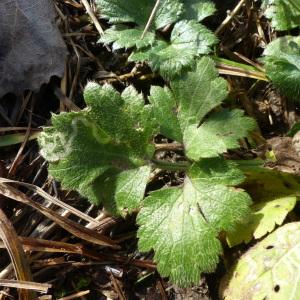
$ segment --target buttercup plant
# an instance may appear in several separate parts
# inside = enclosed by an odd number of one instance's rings
[[[110,213],[124,215],[138,209],[137,222],[140,226],[138,232],[140,251],[155,250],[154,260],[158,263],[158,270],[165,276],[170,276],[171,280],[183,286],[198,282],[201,272],[213,271],[219,259],[222,249],[218,236],[220,232],[233,230],[236,224],[245,220],[249,212],[250,198],[246,192],[237,187],[244,179],[244,175],[233,161],[224,160],[222,153],[239,146],[238,140],[246,136],[255,126],[255,122],[250,118],[244,116],[242,111],[238,109],[231,110],[219,108],[227,95],[227,82],[218,76],[214,63],[209,57],[202,57],[194,71],[189,72],[182,77],[170,82],[170,88],[164,87],[152,86],[149,99],[150,104],[145,105],[143,96],[137,93],[133,87],[129,86],[121,94],[109,85],[100,86],[95,83],[90,83],[86,86],[84,94],[87,108],[79,112],[62,113],[52,117],[53,127],[45,128],[39,139],[42,154],[49,162],[49,173],[62,183],[63,187],[76,190],[90,201],[96,204],[102,203]],[[184,150],[184,161],[176,162],[156,160],[153,139],[157,133],[183,144]],[[146,187],[152,171],[157,168],[175,171],[185,172],[182,185],[162,188],[145,196]]]

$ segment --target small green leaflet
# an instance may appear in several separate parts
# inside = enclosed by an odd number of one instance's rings
[[[155,36],[153,32],[146,32],[146,33],[143,39],[141,39],[141,33],[143,29],[137,28],[129,29],[123,26],[114,26],[105,31],[105,35],[100,39],[104,44],[108,44],[112,43],[113,50],[117,50],[123,48],[127,49],[135,46],[138,49],[146,47],[153,44],[155,40]]]
[[[300,84],[299,86],[300,78],[300,37],[285,36],[279,38],[268,44],[264,52],[264,56],[262,60],[265,64],[266,73],[276,87],[280,89],[285,95],[296,101],[300,101]]]
[[[248,132],[255,128],[255,122],[250,118],[244,116],[242,111],[237,109],[231,111],[224,109],[208,115],[211,110],[220,105],[227,95],[227,85],[226,81],[218,76],[212,60],[207,57],[203,57],[198,63],[196,70],[193,72],[188,72],[181,80],[174,80],[170,82],[171,89],[158,87],[152,87],[149,100],[154,107],[154,114],[160,125],[162,134],[179,142],[183,141],[187,157],[197,162],[200,158],[207,157],[213,157],[223,153],[230,149],[238,148],[238,139],[247,136]]]
[[[164,276],[169,276],[172,281],[181,286],[187,286],[193,283],[197,284],[200,279],[200,272],[213,272],[219,260],[219,256],[222,252],[222,247],[218,237],[220,231],[230,231],[235,227],[236,223],[244,221],[249,213],[250,198],[243,190],[232,188],[243,181],[244,177],[242,173],[233,162],[226,161],[220,158],[211,158],[202,160],[192,166],[188,172],[182,187],[165,188],[151,193],[144,201],[144,206],[138,216],[137,221],[140,226],[138,233],[140,251],[147,251],[154,249],[155,253],[154,260],[158,262],[158,270]]]
[[[300,26],[300,0],[264,0],[262,3],[262,7],[265,11],[265,14],[267,18],[271,19],[272,26],[279,31],[283,31],[292,29]]]
[[[186,19],[195,19],[200,22],[201,21],[207,17],[213,15],[216,10],[215,5],[212,1],[208,0],[183,0],[184,6],[184,11],[183,18]]]
[[[202,157],[213,157],[225,152],[229,149],[239,148],[238,139],[247,136],[248,132],[255,128],[255,123],[252,118],[245,117],[243,111],[236,109],[231,111],[224,109],[224,110],[211,114],[209,118],[198,127],[196,124],[188,126],[184,133],[184,142],[188,157],[194,160],[198,160]]]
[[[141,0],[131,1],[125,6],[123,0],[116,0],[112,1],[102,0],[98,0],[97,2],[103,17],[108,18],[110,23],[117,25],[112,27],[106,31],[104,36],[99,41],[103,43],[111,43],[114,50],[125,48],[136,47],[129,58],[130,61],[147,61],[154,72],[158,72],[166,78],[173,78],[182,74],[182,72],[192,67],[194,63],[194,58],[200,55],[207,54],[211,51],[211,47],[217,42],[217,39],[211,31],[198,22],[214,12],[215,8],[213,2],[206,0],[187,0],[183,1],[177,0],[162,0],[154,17],[152,27],[147,31],[142,40],[141,37],[144,29],[155,5],[156,1]],[[174,27],[171,33],[170,41],[163,39],[161,34],[160,38],[155,38],[155,31],[174,23]],[[134,23],[138,26],[134,28],[124,25],[129,22]]]
[[[134,23],[140,26],[145,27],[157,0],[132,0],[124,2],[123,0],[95,0],[100,10],[102,17],[109,19],[109,22],[113,24],[130,23]],[[159,7],[155,15],[153,22],[153,30],[158,29],[173,23],[178,20],[179,16],[182,14],[183,6],[180,0],[161,0]]]
[[[49,171],[52,176],[61,182],[65,188],[77,190],[92,202],[98,204],[102,201],[108,209],[122,213],[124,209],[130,211],[138,206],[143,197],[150,172],[148,161],[153,155],[154,149],[150,142],[156,130],[150,107],[144,104],[143,97],[136,92],[132,87],[127,88],[121,95],[110,86],[106,85],[102,87],[94,83],[89,83],[85,89],[84,97],[88,108],[80,112],[62,113],[58,115],[53,115],[52,119],[53,127],[45,128],[39,139],[42,155],[50,162]]]
[[[178,0],[162,0],[154,17],[150,31],[147,36],[144,37],[144,41],[141,40],[141,36],[157,0],[132,0],[125,2],[122,0],[95,0],[98,6],[102,17],[107,18],[111,24],[115,24],[122,25],[122,27],[114,27],[105,32],[105,36],[99,40],[100,42],[107,43],[113,43],[113,49],[126,48],[136,46],[139,48],[151,45],[153,42],[152,38],[156,30],[177,21],[182,13],[183,7],[182,3]],[[133,23],[137,25],[137,28],[124,27],[125,23]]]
[[[152,47],[133,52],[129,59],[131,61],[148,61],[151,68],[155,71],[160,72],[161,75],[166,78],[172,78],[182,74],[183,71],[191,68],[194,62],[194,58],[199,55],[208,54],[211,50],[211,46],[216,43],[217,40],[213,33],[204,26],[193,20],[189,21],[183,20],[176,23],[171,34],[170,42],[166,42],[159,39]]]
[[[220,294],[220,298],[226,300],[257,299],[296,300],[300,299],[300,278],[299,274],[300,266],[299,256],[300,248],[300,222],[293,222],[285,225],[279,228],[244,254],[238,261],[229,274],[223,279],[224,287]]]

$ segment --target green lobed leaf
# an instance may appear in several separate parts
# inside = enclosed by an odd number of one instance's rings
[[[199,282],[201,272],[211,272],[215,269],[222,251],[222,247],[218,237],[220,231],[231,231],[237,223],[245,220],[249,212],[250,197],[243,191],[232,187],[243,181],[244,177],[233,162],[226,161],[220,158],[202,159],[191,167],[184,181],[183,187],[168,188],[153,192],[144,200],[144,205],[138,216],[137,221],[140,226],[138,233],[140,251],[147,251],[154,249],[155,253],[154,260],[158,262],[158,270],[164,276],[169,276],[172,281],[182,286],[186,286]]]
[[[264,56],[263,61],[265,64],[266,73],[276,87],[280,89],[283,93],[292,99],[299,100],[300,96],[300,90],[299,86],[300,78],[300,37],[284,36],[286,37],[281,37],[268,44],[264,52]]]
[[[105,34],[101,37],[99,41],[105,44],[109,44],[112,43],[112,49],[117,50],[123,48],[127,49],[132,47],[136,47],[138,49],[146,47],[153,44],[155,40],[155,35],[151,32],[147,32],[142,40],[141,37],[143,32],[143,28],[133,28],[129,29],[123,26],[113,26],[105,31]]]
[[[96,4],[97,4],[100,11],[102,17],[109,19],[109,22],[113,24],[128,23],[134,23],[142,27],[145,27],[157,0],[132,0],[124,2],[123,0],[96,0]],[[177,0],[161,0],[153,21],[154,29],[157,29],[173,23],[179,18],[182,12],[182,5],[181,1]]]
[[[155,14],[150,28],[142,39],[142,35],[156,2],[155,0],[132,0],[125,3],[123,0],[114,0],[110,1],[106,0],[97,0],[96,2],[103,18],[108,18],[110,23],[119,25],[111,28],[105,31],[105,35],[98,40],[104,44],[113,43],[113,49],[129,48],[135,46],[139,49],[153,44],[155,35],[155,30],[164,27],[177,21],[182,13],[183,6],[180,0],[162,0]],[[130,28],[124,25],[127,23],[135,23],[138,27],[133,29],[131,24],[130,24]]]
[[[183,0],[184,6],[184,11],[183,18],[186,19],[196,19],[197,21],[201,21],[207,17],[213,15],[216,10],[215,4],[212,1],[208,0]]]
[[[213,157],[223,153],[230,149],[238,148],[239,146],[238,140],[248,135],[248,132],[254,129],[256,125],[254,119],[244,116],[244,112],[238,109],[230,110],[225,109],[212,114],[199,126],[195,124],[188,126],[184,133],[184,143],[187,157],[194,160],[198,160],[202,157]]]
[[[267,18],[271,19],[271,23],[274,28],[279,31],[289,30],[300,26],[300,0],[264,0],[262,3],[262,7],[265,11],[265,14]]]
[[[203,57],[198,63],[195,71],[189,72],[182,78],[178,80],[174,80],[170,82],[171,89],[156,87],[152,87],[150,93],[150,101],[153,105],[155,118],[159,122],[161,129],[161,133],[167,137],[183,143],[187,157],[192,160],[197,161],[201,158],[216,156],[239,146],[238,140],[246,136],[255,126],[254,120],[244,116],[242,111],[237,109],[232,111],[224,109],[208,115],[210,111],[221,104],[227,94],[227,84],[225,80],[219,77],[215,68],[214,63],[210,58]]]
[[[127,88],[121,95],[110,86],[106,85],[102,87],[94,83],[89,83],[85,89],[84,97],[88,108],[79,112],[64,113],[52,116],[53,127],[44,129],[40,136],[39,141],[41,148],[41,154],[50,162],[49,169],[50,174],[62,183],[63,187],[70,189],[75,189],[94,203],[104,202],[110,210],[115,211],[115,206],[118,213],[123,213],[123,209],[130,211],[138,206],[143,197],[151,168],[148,163],[154,152],[154,147],[150,143],[156,129],[150,107],[144,104],[143,97],[136,92],[132,87]]]
[[[181,141],[184,132],[189,125],[197,124],[214,108],[220,105],[227,95],[227,82],[223,79],[219,77],[213,60],[207,57],[202,57],[197,63],[197,65],[194,71],[189,72],[177,80],[173,80],[170,82],[171,90],[165,88],[164,92],[160,87],[152,87],[150,93],[150,100],[154,105],[154,113],[157,120],[164,129],[162,133],[171,138],[176,137],[172,134],[170,134],[174,128],[174,123],[180,124],[176,126],[177,136],[176,140]],[[167,123],[163,116],[168,116],[169,121]],[[179,129],[180,126],[181,134],[178,133]],[[161,111],[156,110],[159,106]]]
[[[191,21],[183,20],[176,23],[171,34],[170,43],[159,40],[150,48],[146,48],[139,51],[136,51],[130,55],[129,60],[132,61],[148,61],[149,64],[153,71],[159,71],[162,76],[166,78],[173,78],[182,74],[183,71],[189,69],[193,66],[195,57],[199,55],[207,54],[211,51],[211,47],[218,41],[215,36],[209,29],[193,20]]]
[[[210,111],[220,105],[224,101],[227,96],[227,82],[223,78],[219,77],[214,61],[208,57],[202,57],[197,63],[195,70],[186,74],[179,79],[171,81],[170,84],[172,90],[178,107],[178,119],[183,133],[189,125],[195,124],[199,124]]]
[[[124,4],[123,0],[115,0],[111,1],[103,0],[98,0],[97,3],[103,17],[109,19],[110,23],[119,25],[107,30],[99,42],[107,43],[113,43],[113,49],[136,47],[138,49],[133,52],[129,58],[130,61],[147,61],[154,72],[160,72],[161,75],[168,79],[181,75],[185,70],[189,69],[193,66],[195,57],[201,55],[211,53],[211,47],[218,41],[213,33],[204,26],[197,22],[214,12],[214,5],[208,0],[203,1],[187,0],[183,3],[179,0],[162,0],[154,16],[151,27],[141,40],[141,37],[156,2],[153,0],[149,1],[145,0],[134,0]],[[158,38],[154,44],[154,31],[176,22],[178,21],[173,28],[169,42]],[[139,27],[135,28],[128,28],[123,25],[127,23],[134,23]],[[180,20],[181,17],[189,19],[187,20]]]
[[[156,119],[160,124],[160,133],[174,140],[182,142],[182,134],[179,122],[177,116],[177,107],[175,99],[173,94],[169,88],[164,88],[157,86],[152,86],[151,89],[149,100],[152,105],[154,115]]]
[[[254,299],[267,299],[284,300],[282,299],[296,300],[300,298],[300,282],[299,277],[300,263],[299,259],[300,245],[300,222],[293,222],[285,225],[279,228],[244,254],[238,261],[236,266],[233,267],[229,276],[224,277],[220,298],[227,300]]]

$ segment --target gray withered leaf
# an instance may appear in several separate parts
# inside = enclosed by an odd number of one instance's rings
[[[52,1],[46,0],[37,0],[33,1],[23,0],[6,0],[0,2],[0,9],[1,13],[0,24],[0,97],[7,93],[12,92],[18,94],[22,93],[25,89],[34,90],[38,90],[42,84],[49,81],[50,77],[54,75],[61,76],[64,71],[64,62],[67,52],[66,47],[59,31],[55,23],[55,11]]]

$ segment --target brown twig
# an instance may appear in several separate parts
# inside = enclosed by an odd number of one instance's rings
[[[86,10],[86,11],[92,20],[96,28],[100,35],[100,36],[104,35],[104,31],[101,26],[92,9],[87,0],[81,0],[81,1],[84,6]]]
[[[82,226],[75,222],[63,217],[57,213],[50,209],[39,204],[39,203],[35,202],[28,197],[23,193],[19,191],[13,187],[8,185],[4,183],[0,183],[0,193],[5,196],[27,205],[28,205],[35,209],[56,223],[64,229],[74,235],[82,239],[99,245],[112,247],[118,249],[119,247],[116,242],[105,236],[87,228]]]
[[[234,17],[239,11],[244,4],[246,0],[240,0],[239,2],[233,10],[229,13],[225,19],[216,30],[215,33],[217,35],[219,35],[231,21]]]

